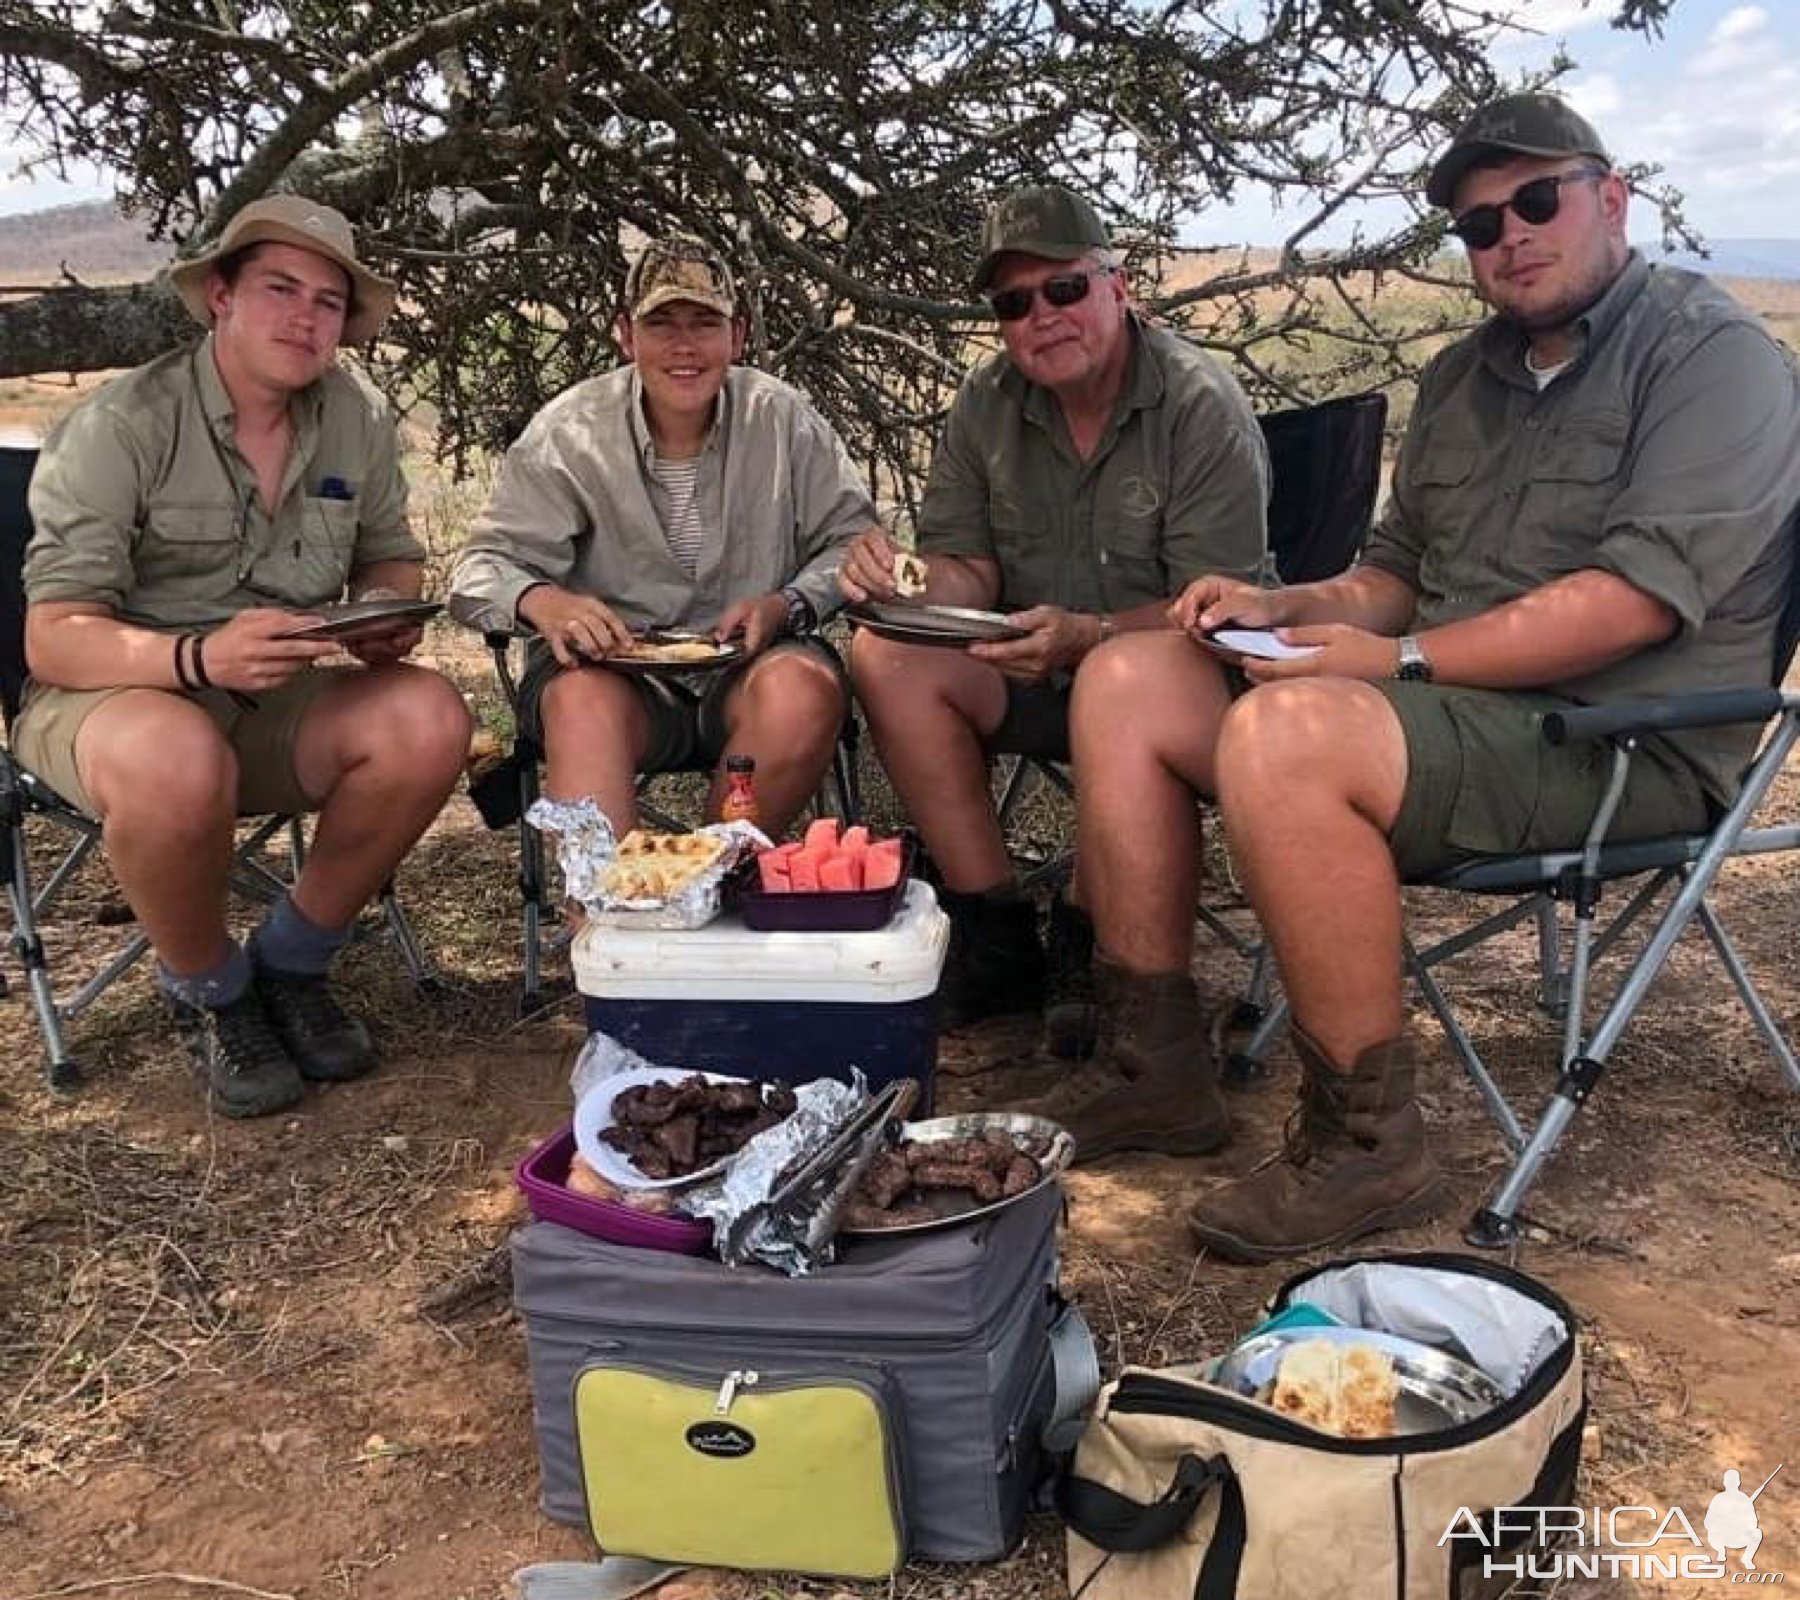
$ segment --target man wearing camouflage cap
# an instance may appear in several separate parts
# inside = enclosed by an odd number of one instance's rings
[[[762,824],[777,833],[800,811],[827,770],[848,698],[835,657],[807,633],[839,604],[834,575],[845,544],[875,522],[872,502],[834,430],[795,388],[739,364],[747,329],[727,263],[704,242],[676,237],[647,244],[629,270],[615,333],[628,362],[609,374],[580,382],[544,406],[510,449],[488,504],[472,530],[452,577],[453,614],[484,631],[526,627],[537,635],[521,686],[521,716],[543,734],[548,796],[594,799],[620,834],[636,823],[636,773],[711,764],[716,768],[707,814],[715,816],[723,791],[722,759],[741,752],[755,759]],[[597,665],[651,627],[693,630],[741,645],[742,659],[701,676],[626,675]]]
[[[424,551],[410,532],[395,420],[363,376],[337,364],[339,345],[372,339],[394,304],[394,288],[359,262],[349,222],[334,209],[287,194],[253,202],[235,214],[211,248],[172,267],[169,281],[207,337],[114,380],[62,422],[45,444],[30,490],[35,535],[25,561],[30,686],[12,736],[20,758],[67,799],[101,818],[110,867],[158,958],[158,976],[213,1110],[240,1118],[282,1110],[299,1099],[305,1082],[357,1078],[376,1062],[370,1035],[331,995],[324,973],[353,920],[435,816],[461,772],[470,727],[462,698],[444,678],[402,660],[422,638],[416,620],[380,624],[341,643],[295,635],[339,599],[417,598]],[[239,813],[318,812],[306,865],[244,950],[228,933],[224,917],[234,829]],[[317,663],[342,647],[359,666],[324,670]]]
[[[886,769],[941,872],[953,935],[940,995],[949,1024],[1044,1006],[1048,1048],[1067,1058],[1091,1053],[1102,1024],[1089,973],[1095,930],[1077,904],[1052,904],[1048,956],[1040,945],[1035,906],[1018,891],[986,782],[991,751],[1070,758],[1070,708],[1119,645],[1168,629],[1166,605],[1183,584],[1207,570],[1255,582],[1265,572],[1267,468],[1262,435],[1241,388],[1204,350],[1139,318],[1099,217],[1087,200],[1060,186],[1039,185],[1008,193],[986,218],[974,284],[999,322],[1003,349],[966,376],[953,403],[926,485],[916,543],[927,562],[925,600],[1006,611],[1024,637],[946,651],[860,632],[852,644],[852,675]],[[1189,978],[1122,972],[1102,987],[1109,1017],[1130,1015],[1121,1048],[1134,1064],[1198,1025],[1198,1002]],[[877,532],[853,547],[839,580],[854,601],[897,595],[894,544]],[[1172,1145],[1195,1150],[1216,1140],[1205,1119],[1167,1131]],[[1086,763],[1075,746],[1077,806],[1106,762]],[[1075,899],[1086,903],[1089,884],[1079,863]]]
[[[1193,631],[1229,623],[1272,628],[1312,652],[1297,660],[1245,664],[1254,686],[1227,714],[1216,757],[1219,804],[1234,856],[1281,967],[1306,1087],[1278,1159],[1200,1199],[1188,1217],[1196,1240],[1226,1258],[1254,1261],[1339,1247],[1363,1234],[1427,1219],[1445,1198],[1414,1094],[1415,1065],[1403,1031],[1400,885],[1478,856],[1579,844],[1611,773],[1606,752],[1588,744],[1548,745],[1539,731],[1544,713],[1561,707],[1767,683],[1800,502],[1800,374],[1758,318],[1700,275],[1647,263],[1627,242],[1627,192],[1594,128],[1554,96],[1520,93],[1475,112],[1428,175],[1427,196],[1448,213],[1492,318],[1427,365],[1396,465],[1390,496],[1357,567],[1341,578],[1271,593],[1208,577],[1180,597],[1176,621]],[[1608,841],[1699,829],[1734,795],[1756,728],[1674,731],[1646,740],[1632,768]]]

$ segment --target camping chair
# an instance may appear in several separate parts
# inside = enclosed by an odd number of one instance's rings
[[[1342,571],[1353,561],[1371,523],[1380,476],[1387,404],[1385,393],[1371,392],[1258,416],[1270,459],[1269,546],[1280,578],[1288,584],[1316,581]],[[1049,848],[1025,837],[1020,822],[1025,800],[1034,791],[1073,802],[1075,788],[1066,763],[1035,752],[1003,752],[996,763],[996,809],[1026,892],[1059,888],[1073,871],[1073,850],[1063,846]],[[1260,941],[1246,937],[1222,917],[1220,909],[1203,903],[1197,913],[1202,923],[1252,963],[1252,977],[1239,1011],[1247,1025],[1254,1023],[1266,1001],[1269,979]]]
[[[81,1081],[83,1068],[68,1046],[65,1030],[150,949],[142,932],[130,933],[90,977],[65,994],[58,994],[38,925],[52,915],[59,897],[102,840],[99,820],[69,802],[17,760],[9,746],[0,746],[0,874],[4,875],[11,918],[11,947],[22,963],[46,1056],[48,1082],[57,1089],[71,1089]],[[0,446],[0,692],[8,731],[20,706],[25,680],[23,562],[31,531],[26,493],[37,455],[35,447]],[[300,818],[277,814],[253,819],[236,845],[231,872],[232,890],[253,903],[268,903],[283,892],[304,863],[305,837]],[[387,928],[415,985],[428,990],[436,981],[389,882],[379,896]],[[33,887],[31,823],[46,824],[51,844],[68,841],[41,887]],[[285,836],[290,872],[283,876],[265,858],[265,848]]]
[[[1520,1237],[1519,1208],[1575,1116],[1593,1094],[1614,1047],[1653,987],[1676,942],[1695,925],[1706,937],[1790,1088],[1800,1093],[1800,1064],[1708,897],[1726,861],[1800,849],[1800,823],[1749,827],[1800,734],[1800,695],[1782,687],[1800,637],[1800,555],[1797,550],[1768,685],[1553,712],[1544,718],[1543,736],[1552,744],[1603,739],[1612,746],[1612,780],[1583,840],[1567,849],[1478,859],[1408,885],[1508,899],[1511,903],[1421,950],[1403,935],[1403,960],[1512,1155],[1512,1166],[1465,1227],[1465,1238],[1477,1247],[1506,1248]],[[1536,925],[1539,960],[1538,1006],[1562,1024],[1558,1079],[1529,1133],[1497,1084],[1433,974],[1436,968],[1524,922]],[[1641,740],[1663,730],[1768,723],[1733,803],[1706,832],[1608,844],[1605,836]],[[1593,964],[1636,930],[1643,935],[1612,994],[1589,1025]],[[1285,999],[1274,1002],[1242,1053],[1254,1062],[1269,1048],[1288,1016]],[[1605,888],[1616,883],[1628,896],[1602,927],[1598,914]],[[1787,537],[1800,546],[1799,509],[1789,520]]]
[[[520,888],[522,911],[523,970],[520,1015],[538,1011],[546,1001],[542,973],[544,958],[568,941],[555,898],[550,892],[543,835],[524,818],[540,794],[541,744],[525,727],[519,712],[524,647],[535,633],[489,629],[483,632],[512,725],[511,751],[490,772],[471,783],[471,796],[489,829],[517,826]],[[860,816],[860,792],[857,779],[859,726],[850,704],[824,782],[812,805],[816,815],[834,815],[848,824]],[[710,762],[638,774],[637,795],[640,819],[664,831],[685,831],[699,819],[679,816],[653,792],[656,779],[682,774],[711,773]],[[545,933],[545,912],[551,915],[553,930]],[[514,644],[520,645],[520,663],[515,665]]]

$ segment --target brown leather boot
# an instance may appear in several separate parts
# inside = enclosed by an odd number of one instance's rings
[[[1150,975],[1131,974],[1098,957],[1094,965],[1100,1018],[1100,1052],[1045,1095],[1019,1109],[1060,1123],[1074,1137],[1076,1164],[1128,1149],[1186,1155],[1211,1153],[1230,1141],[1230,1125],[1219,1081],[1219,1065],[1192,977],[1187,972]]]
[[[1406,1042],[1395,1039],[1363,1051],[1348,1074],[1337,1070],[1313,1041],[1297,1028],[1292,1032],[1304,1071],[1301,1105],[1289,1116],[1282,1150],[1248,1175],[1204,1197],[1188,1212],[1189,1229],[1200,1244],[1231,1261],[1261,1262],[1338,1246],[1369,1233],[1427,1220],[1442,1206],[1446,1195],[1427,1146],[1422,1115],[1414,1098],[1414,1063]]]

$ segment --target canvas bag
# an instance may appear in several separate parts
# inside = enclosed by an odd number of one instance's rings
[[[602,1551],[678,1563],[870,1579],[888,1576],[904,1562],[906,1546],[899,1431],[892,1416],[898,1388],[878,1366],[864,1373],[735,1369],[714,1380],[659,1369],[601,1362],[585,1367],[574,1384],[575,1426],[591,1530]]]
[[[1464,1507],[1491,1532],[1493,1507],[1570,1504],[1586,1412],[1575,1318],[1556,1294],[1514,1269],[1458,1254],[1423,1253],[1331,1263],[1287,1281],[1269,1303],[1272,1315],[1296,1304],[1318,1304],[1348,1322],[1444,1346],[1450,1329],[1507,1396],[1488,1413],[1439,1432],[1379,1439],[1346,1439],[1324,1434],[1185,1372],[1128,1368],[1103,1392],[1056,1497],[1068,1527],[1068,1589],[1082,1600],[1308,1600],[1324,1594],[1419,1600],[1480,1600],[1503,1593],[1514,1578],[1484,1572],[1483,1556],[1529,1554],[1529,1533],[1509,1533],[1489,1545],[1470,1534],[1443,1537]]]

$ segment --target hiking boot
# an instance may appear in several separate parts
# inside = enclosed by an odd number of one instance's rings
[[[372,1042],[364,1025],[344,1011],[332,994],[325,976],[290,973],[257,964],[254,968],[254,987],[274,1028],[304,1077],[313,1081],[345,1081],[365,1075],[377,1064]]]
[[[940,1025],[955,1028],[987,1018],[1039,1010],[1043,1002],[1044,956],[1037,932],[1037,908],[1031,900],[1001,901],[943,890],[939,898],[951,920],[949,947],[939,986]]]
[[[1293,1032],[1303,1069],[1302,1101],[1288,1119],[1282,1149],[1248,1175],[1199,1200],[1188,1214],[1189,1229],[1198,1242],[1228,1260],[1255,1263],[1337,1247],[1373,1232],[1427,1220],[1443,1206],[1446,1192],[1427,1147],[1423,1118],[1414,1096],[1414,1063],[1405,1041],[1395,1039],[1363,1051],[1347,1074],[1336,1069],[1312,1040],[1296,1028]]]
[[[1219,1082],[1218,1059],[1207,1030],[1194,980],[1188,972],[1135,975],[1102,960],[1095,962],[1099,1008],[1107,1044],[1096,1057],[1037,1100],[1018,1109],[1060,1123],[1074,1139],[1076,1164],[1128,1149],[1194,1156],[1212,1153],[1228,1143],[1232,1132]]]
[[[1084,910],[1058,897],[1051,901],[1047,934],[1044,1021],[1046,1051],[1064,1060],[1085,1060],[1093,1055],[1098,1041],[1099,1013],[1094,975],[1094,932],[1092,922]]]
[[[169,995],[165,998],[212,1109],[231,1118],[251,1118],[286,1110],[302,1098],[304,1086],[299,1068],[275,1032],[253,988],[232,1002],[214,1007],[193,1005]]]

